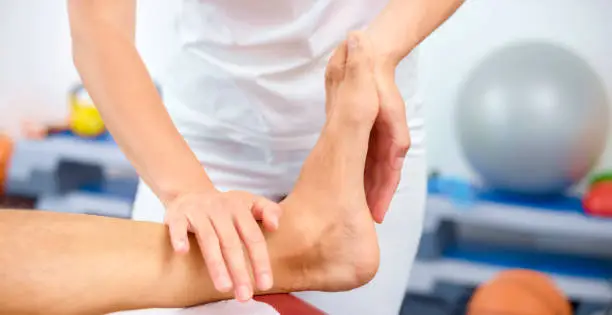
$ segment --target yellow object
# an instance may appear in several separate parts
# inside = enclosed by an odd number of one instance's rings
[[[79,86],[73,90],[70,96],[70,113],[69,126],[72,132],[77,135],[83,137],[97,137],[106,131],[105,126],[101,116],[83,86]]]
[[[0,195],[4,194],[4,188],[5,184],[11,157],[12,156],[13,148],[14,144],[12,140],[9,136],[0,133]]]

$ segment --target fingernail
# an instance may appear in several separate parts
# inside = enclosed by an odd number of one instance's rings
[[[236,296],[239,301],[246,301],[250,300],[251,296],[251,292],[248,286],[244,285],[240,285],[237,290],[236,292]]]
[[[180,251],[185,250],[186,246],[186,241],[184,240],[180,240],[175,242],[175,248]]]
[[[232,284],[228,277],[221,277],[219,280],[219,290],[223,292],[227,292],[228,291],[232,288]]]
[[[357,48],[359,45],[359,41],[358,37],[354,34],[350,34],[348,40],[348,46],[349,50],[353,50]]]
[[[395,159],[394,165],[395,169],[401,169],[403,167],[405,159],[406,158],[402,156]]]
[[[272,286],[272,280],[271,276],[267,273],[264,273],[260,275],[260,281],[259,286],[261,290],[269,290]]]
[[[279,218],[277,217],[273,217],[272,221],[271,224],[272,222],[272,227],[275,229],[277,229],[279,225]]]

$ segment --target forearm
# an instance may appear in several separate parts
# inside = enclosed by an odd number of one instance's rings
[[[23,314],[100,314],[129,309],[183,307],[231,298],[229,294],[221,294],[214,289],[197,246],[192,238],[193,251],[185,255],[173,254],[166,228],[159,224],[138,222],[91,216],[62,214],[45,212],[1,210],[0,215],[0,295],[0,314],[18,315]],[[280,248],[276,245],[270,250],[277,282],[273,291],[283,292],[283,281],[295,281],[279,257],[275,256]]]
[[[389,0],[387,5],[368,27],[368,31],[372,33],[375,46],[381,53],[385,54],[388,60],[392,63],[396,64],[407,55],[421,42],[427,37],[456,11],[465,0]]]
[[[127,21],[129,16],[118,21],[116,8],[107,8],[113,14],[103,14],[107,4],[96,4],[98,1],[86,0],[84,1],[70,1],[70,15],[73,43],[73,52],[75,64],[86,88],[97,105],[109,130],[141,176],[163,200],[171,199],[176,192],[196,188],[208,188],[213,187],[201,166],[187,144],[176,129],[163,105],[161,98],[134,44],[132,25]]]

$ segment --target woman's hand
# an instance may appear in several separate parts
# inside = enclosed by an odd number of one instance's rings
[[[371,211],[373,219],[378,223],[382,222],[399,183],[404,159],[410,146],[410,138],[405,111],[405,103],[395,82],[395,70],[397,63],[396,59],[381,49],[372,32],[358,32],[359,36],[364,36],[373,48],[373,71],[375,87],[378,93],[379,109],[375,123],[371,133],[366,162],[364,183],[368,205]],[[330,65],[336,59],[347,53],[347,42],[343,41],[336,49],[330,61]],[[328,115],[332,109],[328,105],[332,103],[329,98],[334,95],[328,90],[326,94],[326,111]],[[329,65],[325,76],[328,82],[334,80],[334,71]]]
[[[410,135],[406,119],[405,104],[400,92],[395,82],[395,69],[399,61],[394,53],[386,51],[384,43],[376,42],[382,38],[377,36],[375,30],[368,30],[364,36],[369,36],[368,40],[372,43],[374,60],[374,77],[380,104],[380,109],[371,134],[365,169],[365,187],[368,205],[376,222],[382,223],[399,182],[404,159],[410,146]],[[335,55],[345,53],[344,41],[336,50]]]
[[[237,300],[246,301],[252,298],[254,291],[252,287],[249,266],[252,266],[252,272],[259,290],[267,290],[272,287],[273,281],[267,246],[265,239],[257,221],[263,221],[264,228],[269,231],[275,231],[278,227],[280,217],[282,213],[279,205],[267,199],[242,191],[221,192],[214,190],[209,192],[199,193],[189,193],[178,196],[168,203],[164,222],[169,228],[172,245],[176,252],[185,253],[189,251],[188,231],[194,233],[201,250],[212,280],[216,289],[222,292],[227,292],[233,289]],[[243,247],[248,251],[248,262]]]
[[[410,145],[410,135],[406,118],[405,103],[395,81],[395,64],[390,62],[384,54],[378,53],[375,58],[374,75],[380,102],[380,110],[371,134],[365,169],[365,185],[367,200],[375,221],[379,223],[383,221],[399,183],[404,160]]]
[[[375,49],[375,78],[379,94],[381,110],[372,132],[366,167],[366,177],[365,182],[368,204],[371,209],[373,217],[379,223],[383,220],[399,182],[403,160],[410,146],[410,136],[405,114],[405,104],[395,83],[395,69],[399,62],[405,57],[423,40],[428,36],[454,13],[465,0],[417,0],[413,1],[395,0],[389,0],[383,10],[369,23],[367,31]]]

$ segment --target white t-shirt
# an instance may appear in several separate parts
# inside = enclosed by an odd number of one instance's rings
[[[164,93],[172,95],[166,105],[180,131],[188,140],[205,137],[217,138],[221,135],[233,141],[283,149],[309,148],[315,143],[324,121],[324,72],[331,53],[350,31],[364,28],[384,6],[386,1],[370,0],[183,0],[177,27],[181,44],[181,51],[174,59],[162,84]],[[418,101],[407,101],[416,97],[416,62],[414,56],[406,59],[398,71],[398,83],[407,102],[410,122],[414,127],[420,127],[422,120],[416,108]]]

